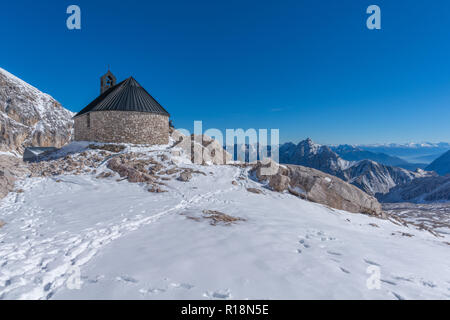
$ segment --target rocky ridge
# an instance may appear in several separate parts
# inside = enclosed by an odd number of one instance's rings
[[[71,138],[73,123],[72,119],[73,113],[62,107],[60,103],[48,95],[43,93],[37,89],[6,71],[0,68],[0,152],[9,152],[20,156],[23,152],[25,147],[30,146],[53,147],[61,147],[69,142]]]

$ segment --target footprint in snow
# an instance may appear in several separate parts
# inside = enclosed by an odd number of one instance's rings
[[[146,289],[142,288],[138,291],[142,294],[158,294],[163,293],[167,290],[166,289],[158,288],[150,288]]]
[[[171,283],[170,286],[174,288],[181,288],[186,289],[188,290],[193,288],[194,286],[194,285],[187,283]]]
[[[377,263],[367,259],[364,259],[364,263],[365,262],[368,264],[377,266],[381,266],[381,265]]]
[[[129,276],[124,275],[126,276],[120,276],[116,277],[116,280],[121,282],[130,283],[138,283],[138,280],[135,279]]]
[[[347,274],[351,274],[349,273],[351,272],[346,269],[342,267],[340,267],[340,270],[345,273]]]
[[[405,300],[405,298],[398,294],[392,291],[390,293],[398,300]]]
[[[394,277],[394,279],[401,281],[413,282],[411,281],[413,280],[404,277],[398,276]]]
[[[430,281],[422,281],[422,285],[432,288],[435,288],[437,285]]]
[[[341,256],[342,254],[338,252],[331,251],[327,251],[328,254],[336,256]]]
[[[302,240],[299,240],[299,243],[303,245],[304,248],[310,248],[310,246],[304,239],[300,239]]]
[[[230,299],[231,297],[231,293],[229,289],[224,289],[226,290],[220,290],[212,292],[209,292],[209,291],[203,294],[204,297],[211,299]]]
[[[389,284],[395,286],[398,284],[392,281],[381,279],[381,282]]]

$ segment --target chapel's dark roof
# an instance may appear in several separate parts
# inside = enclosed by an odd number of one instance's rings
[[[94,100],[87,106],[75,115],[75,117],[88,112],[99,111],[131,111],[155,113],[169,116],[169,114],[145,89],[132,77],[127,79],[110,88]]]

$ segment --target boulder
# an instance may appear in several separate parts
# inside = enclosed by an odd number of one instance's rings
[[[20,158],[4,155],[0,155],[0,199],[4,197],[11,191],[14,189],[16,180],[30,174],[29,170],[27,169],[26,165]]]
[[[380,203],[373,197],[364,192],[358,188],[336,177],[311,168],[294,165],[288,165],[287,167],[290,180],[290,186],[294,188],[298,188],[305,191],[307,200],[327,205],[337,209],[355,213],[361,213],[379,216],[383,216],[383,214]]]
[[[185,171],[181,173],[178,178],[179,181],[187,182],[188,181],[192,178],[192,173],[188,171]]]
[[[373,197],[354,186],[334,176],[322,172],[318,170],[297,165],[280,165],[270,160],[265,162],[257,162],[250,171],[260,181],[268,181],[271,188],[275,191],[282,192],[286,190],[293,194],[313,202],[323,204],[336,209],[343,210],[354,213],[361,213],[384,217],[380,203]]]
[[[272,189],[276,191],[281,192],[288,189],[289,187],[290,182],[290,178],[288,176],[280,175],[282,174],[278,174],[271,176],[269,180],[269,185]]]
[[[130,163],[137,168],[131,166],[126,163],[122,163],[122,160],[119,158],[114,158],[109,160],[107,166],[110,169],[118,173],[122,177],[126,178],[130,182],[134,183],[143,182],[150,183],[155,179],[151,175],[147,174],[136,169],[142,167],[134,163]]]

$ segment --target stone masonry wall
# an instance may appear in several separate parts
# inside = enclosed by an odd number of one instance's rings
[[[91,141],[111,143],[151,144],[167,144],[169,140],[169,124],[167,116],[151,113],[124,111],[96,111],[74,118],[74,133],[76,141]],[[88,118],[90,118],[90,128],[88,128]]]

